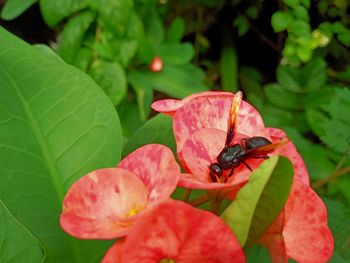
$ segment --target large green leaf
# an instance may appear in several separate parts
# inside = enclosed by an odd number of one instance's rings
[[[265,85],[264,91],[267,98],[272,104],[283,109],[293,110],[297,110],[302,108],[303,107],[302,102],[299,95],[298,95],[283,88],[280,84],[276,83],[273,83]]]
[[[89,77],[51,54],[47,54],[34,47],[28,45],[6,31],[0,28],[0,178],[0,196],[8,210],[17,220],[24,227],[42,243],[47,253],[47,262],[98,262],[108,243],[102,242],[77,240],[64,233],[59,226],[59,217],[62,207],[62,201],[67,190],[78,178],[92,170],[103,167],[113,166],[120,160],[121,142],[121,134],[118,116],[112,104],[99,86]],[[8,237],[1,236],[5,243],[10,241]]]
[[[287,158],[275,156],[263,162],[251,175],[249,182],[239,191],[235,201],[232,202],[221,215],[222,219],[225,221],[235,234],[242,247],[245,245],[249,245],[258,240],[281,212],[289,194],[293,179],[293,168],[291,163]]]
[[[6,207],[0,198],[0,216],[1,220],[0,229],[0,262],[5,263],[18,263],[43,262],[45,255],[43,248],[37,239],[14,217]]]
[[[165,64],[178,65],[183,65],[190,62],[192,59],[194,55],[194,50],[193,46],[189,43],[173,43],[169,44],[161,44],[156,50],[156,55],[160,56]]]

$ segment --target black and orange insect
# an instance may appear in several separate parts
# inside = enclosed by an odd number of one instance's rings
[[[234,169],[243,164],[251,171],[253,171],[246,161],[248,159],[265,159],[269,158],[268,154],[290,142],[288,138],[282,138],[273,143],[267,138],[259,136],[242,139],[240,143],[231,144],[236,131],[238,111],[242,98],[242,92],[238,91],[234,96],[228,120],[228,127],[225,145],[223,149],[216,158],[216,163],[210,164],[209,168],[211,181],[214,182],[225,183],[230,176],[232,176]],[[224,175],[224,171],[227,171],[230,170],[229,175]]]

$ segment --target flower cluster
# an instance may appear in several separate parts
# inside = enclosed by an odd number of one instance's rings
[[[264,158],[250,158],[248,164],[237,164],[224,181],[214,181],[211,175],[210,166],[217,161],[218,156],[224,148],[232,116],[232,104],[234,94],[226,92],[206,92],[190,96],[182,100],[169,99],[158,101],[152,104],[153,109],[173,117],[173,129],[176,142],[178,159],[185,173],[181,173],[180,167],[171,150],[165,146],[157,144],[146,145],[131,153],[114,168],[107,168],[94,171],[84,176],[72,186],[65,197],[60,222],[63,230],[76,237],[86,239],[119,239],[108,251],[103,259],[103,263],[116,262],[245,262],[245,254],[231,229],[215,213],[196,208],[185,202],[171,199],[172,194],[176,187],[207,190],[207,197],[219,202],[225,199],[235,200],[236,193],[249,181],[251,171],[258,168]],[[270,155],[277,154],[287,157],[294,166],[294,179],[289,197],[282,211],[258,242],[267,248],[273,262],[288,262],[288,257],[300,262],[326,262],[331,257],[333,250],[333,238],[327,224],[327,211],[322,201],[310,187],[309,176],[303,160],[290,140],[274,150]],[[272,144],[278,144],[281,137],[286,138],[285,133],[278,129],[266,128],[260,115],[255,108],[243,100],[234,118],[235,128],[231,144],[240,144],[248,138],[255,137],[264,138]]]

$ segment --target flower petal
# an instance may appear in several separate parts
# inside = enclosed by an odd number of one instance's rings
[[[146,207],[148,192],[142,181],[135,175],[128,171],[118,168],[107,168],[94,171],[79,179],[69,190],[63,202],[63,211],[60,219],[60,223],[63,229],[70,234],[76,237],[86,239],[110,239],[125,235],[130,225],[137,217],[132,215],[136,212],[143,210]]]
[[[327,211],[325,205],[315,192],[308,186],[296,179],[293,184],[292,190],[285,207],[285,225],[283,231],[283,235],[285,242],[288,256],[299,262],[311,263],[315,262],[327,262],[330,258],[333,252],[334,240],[331,232],[327,224]]]
[[[226,133],[228,128],[228,119],[232,102],[233,96],[229,96],[227,94],[219,96],[208,96],[196,97],[178,109],[174,117],[173,126],[175,138],[177,145],[177,150],[180,161],[183,160],[182,151],[183,146],[188,137],[198,130],[204,128],[213,128],[221,130]],[[259,113],[249,104],[242,100],[239,110],[237,120],[237,133],[250,137],[251,136],[262,136],[268,138],[269,134],[265,129],[263,122]]]
[[[167,147],[159,144],[150,144],[142,147],[129,154],[116,166],[130,171],[135,174],[143,181],[149,192],[149,202],[153,201],[167,199],[175,189],[180,177],[180,169],[171,150]]]
[[[185,104],[194,98],[205,96],[220,96],[227,95],[229,96],[233,94],[231,93],[218,91],[220,92],[212,91],[203,91],[205,92],[198,93],[188,96],[185,98],[181,100],[173,99],[166,99],[157,101],[152,103],[151,107],[156,111],[161,112],[170,116],[174,116],[175,112]]]
[[[125,240],[126,239],[118,240],[118,241],[112,245],[106,253],[101,263],[111,263],[122,262],[123,251]]]
[[[245,262],[245,256],[236,239],[232,232],[229,228],[220,218],[209,212],[197,209],[183,202],[171,200],[162,203],[155,207],[149,212],[142,217],[129,233],[126,239],[124,249],[123,262],[141,262],[145,263],[152,262],[159,262],[163,259],[172,259],[176,262],[182,263],[205,262],[230,262],[233,260],[236,262]]]
[[[291,140],[289,143],[288,143],[283,147],[277,150],[276,152],[286,157],[292,162],[294,170],[294,178],[298,179],[299,180],[305,184],[309,186],[310,184],[309,174],[305,164],[301,156],[298,152]],[[273,142],[278,139],[281,138],[286,137],[286,136],[285,132],[279,129],[273,128],[267,128]]]

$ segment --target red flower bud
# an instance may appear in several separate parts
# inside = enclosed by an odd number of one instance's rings
[[[163,62],[161,58],[159,57],[154,57],[154,58],[150,64],[150,70],[153,72],[160,72],[163,68]]]

